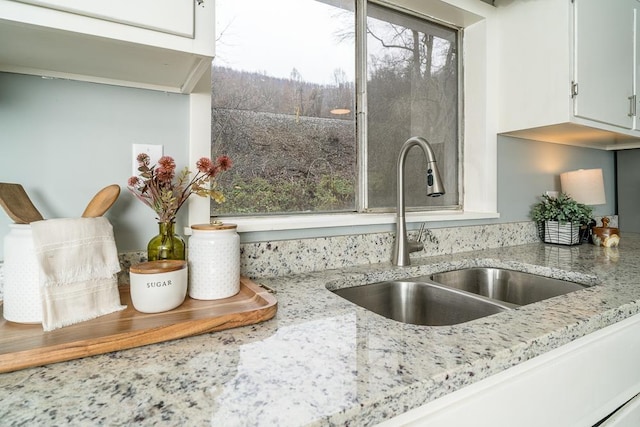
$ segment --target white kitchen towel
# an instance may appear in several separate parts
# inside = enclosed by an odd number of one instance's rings
[[[48,331],[88,320],[126,308],[121,305],[116,276],[120,268],[112,227],[108,220],[102,216],[95,218],[67,218],[43,220],[31,223],[35,252],[40,268],[40,285],[43,308],[43,330]]]

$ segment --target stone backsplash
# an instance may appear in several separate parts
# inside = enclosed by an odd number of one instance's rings
[[[367,234],[340,236],[295,240],[287,240],[241,244],[241,274],[250,278],[276,277],[294,274],[390,261],[392,252],[394,233],[375,233]],[[425,230],[422,240],[425,246],[423,251],[411,254],[412,258],[424,257],[539,242],[535,223],[528,221],[524,222],[430,229]],[[119,279],[120,284],[129,284],[128,270],[130,266],[146,260],[146,251],[120,253],[122,269]],[[0,262],[0,299],[2,298],[3,268]],[[610,226],[617,226],[617,216],[612,216]],[[414,237],[415,233],[410,233],[410,237]]]

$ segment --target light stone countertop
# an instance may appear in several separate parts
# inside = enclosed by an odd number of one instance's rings
[[[372,425],[414,408],[640,312],[640,235],[623,234],[619,248],[606,249],[586,244],[572,248],[533,244],[423,258],[410,267],[401,268],[385,263],[259,280],[277,291],[278,312],[275,318],[265,323],[0,375],[0,420],[2,425],[100,425],[241,426]],[[327,290],[395,278],[410,277],[474,265],[509,268],[577,281],[597,286],[463,324],[438,327],[408,325],[383,318],[354,305]]]

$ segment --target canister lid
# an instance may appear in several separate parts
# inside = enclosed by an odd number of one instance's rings
[[[223,230],[237,229],[237,224],[226,223],[216,222],[218,223],[200,224],[195,224],[190,227],[194,230],[208,231]]]
[[[130,268],[130,272],[138,274],[153,274],[164,273],[179,270],[185,268],[187,265],[187,261],[181,260],[157,260],[155,261],[150,261],[133,265]]]

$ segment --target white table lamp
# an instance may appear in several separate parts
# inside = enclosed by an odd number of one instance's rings
[[[606,202],[602,169],[581,169],[560,174],[562,191],[578,202],[587,205],[598,205],[605,204]]]

